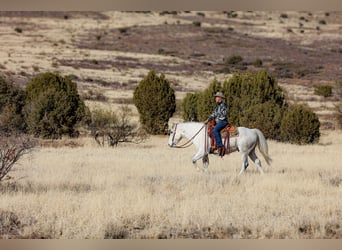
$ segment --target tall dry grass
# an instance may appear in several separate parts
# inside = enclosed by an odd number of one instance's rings
[[[264,166],[265,175],[261,176],[252,164],[244,176],[237,177],[241,164],[239,152],[222,158],[210,156],[210,173],[197,172],[190,161],[195,151],[192,147],[185,149],[172,149],[167,147],[167,137],[152,137],[146,143],[138,145],[123,144],[116,148],[99,147],[89,138],[79,142],[80,147],[54,147],[50,146],[37,149],[31,157],[24,158],[11,174],[12,179],[1,183],[0,217],[16,216],[16,235],[11,235],[11,231],[2,233],[3,237],[95,239],[110,238],[342,238],[342,178],[340,153],[342,148],[342,134],[335,132],[324,134],[320,144],[305,146],[288,145],[270,141],[269,147],[273,162],[273,166]]]

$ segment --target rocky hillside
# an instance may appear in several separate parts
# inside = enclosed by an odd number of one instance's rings
[[[277,78],[279,83],[285,90],[290,101],[307,103],[319,116],[322,122],[322,128],[335,128],[333,113],[337,100],[335,96],[325,98],[314,94],[314,85],[334,85],[337,79],[342,78],[342,12],[307,12],[261,11],[241,12],[226,11],[218,12],[199,12],[195,11],[177,12],[114,12],[0,12],[0,73],[12,78],[16,83],[23,85],[34,76],[45,71],[57,71],[65,75],[70,75],[77,83],[82,94],[92,103],[99,102],[103,105],[122,103],[131,104],[132,91],[149,70],[163,72],[173,85],[177,92],[179,102],[186,93],[204,89],[215,77],[220,80],[226,79],[235,72],[266,70]]]

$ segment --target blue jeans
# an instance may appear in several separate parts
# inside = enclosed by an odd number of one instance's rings
[[[221,137],[220,132],[226,125],[227,127],[228,122],[226,121],[222,121],[218,123],[217,122],[213,130],[213,132],[216,142],[217,147],[219,147],[223,146]]]

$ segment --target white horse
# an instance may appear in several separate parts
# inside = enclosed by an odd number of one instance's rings
[[[207,127],[204,123],[196,122],[186,122],[174,124],[170,132],[168,144],[171,147],[183,148],[187,144],[189,145],[194,144],[197,149],[197,153],[192,157],[192,162],[199,171],[196,161],[202,158],[204,170],[208,171],[209,159],[208,155],[211,141],[207,134]],[[242,167],[239,174],[240,175],[245,172],[249,164],[248,161],[248,155],[255,164],[260,173],[264,173],[260,162],[255,152],[256,145],[269,166],[272,160],[268,154],[268,144],[262,132],[258,129],[251,129],[243,127],[236,127],[240,135],[236,137],[231,137],[229,141],[230,147],[230,152],[239,151],[242,155]],[[176,146],[182,138],[186,138],[188,141],[181,146]]]

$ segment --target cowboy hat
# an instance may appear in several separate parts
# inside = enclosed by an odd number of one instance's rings
[[[218,92],[213,96],[215,97],[219,97],[225,99],[225,95],[223,93],[219,91],[220,92]]]

